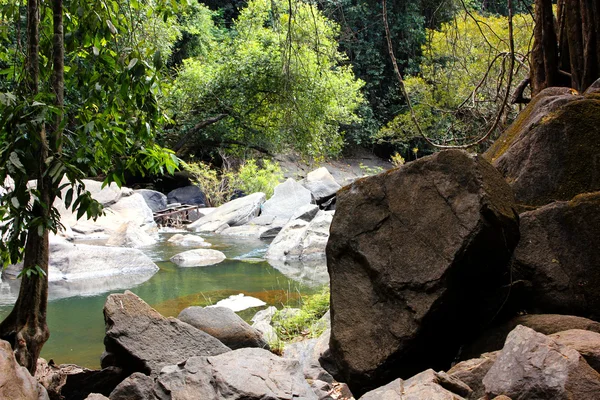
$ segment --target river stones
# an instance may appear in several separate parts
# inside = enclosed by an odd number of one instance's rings
[[[217,208],[209,214],[202,217],[187,226],[188,229],[198,232],[212,232],[232,226],[236,226],[245,224],[254,218],[259,214],[261,206],[266,200],[265,193],[258,192],[247,196],[233,200]]]

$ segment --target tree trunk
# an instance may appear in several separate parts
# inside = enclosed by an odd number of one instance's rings
[[[54,184],[47,171],[46,161],[49,155],[49,144],[57,156],[60,152],[62,113],[59,113],[52,127],[52,135],[49,141],[44,126],[39,132],[40,139],[37,177],[37,188],[39,192],[39,200],[33,203],[32,216],[40,219],[42,230],[36,225],[29,228],[25,247],[23,271],[33,271],[29,274],[23,274],[18,298],[13,309],[6,319],[0,323],[0,337],[9,340],[15,352],[15,356],[20,365],[25,366],[34,376],[41,349],[50,336],[46,320],[48,291],[49,233],[50,212],[55,196]],[[52,86],[55,97],[55,106],[62,111],[64,100],[64,53],[62,7],[62,0],[54,0],[52,5],[53,13],[53,67]],[[27,71],[26,89],[28,94],[37,94],[39,89],[39,33],[40,13],[37,0],[28,0],[28,49],[26,65]]]
[[[531,55],[531,63],[532,91],[534,95],[546,87],[555,86],[570,86],[582,92],[600,77],[600,31],[597,27],[600,23],[600,6],[597,0],[557,0],[557,18],[555,24],[552,9],[552,0],[535,0],[535,13],[534,44]]]

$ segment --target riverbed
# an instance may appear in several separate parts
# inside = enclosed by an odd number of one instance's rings
[[[160,233],[160,241],[155,245],[142,249],[161,269],[147,280],[141,283],[137,280],[118,277],[118,289],[103,290],[103,284],[98,282],[94,290],[86,290],[89,295],[83,296],[69,292],[69,284],[56,288],[50,287],[47,319],[51,335],[40,356],[48,360],[52,359],[58,364],[71,363],[91,368],[100,368],[100,356],[103,351],[104,323],[102,311],[106,298],[110,293],[123,292],[125,288],[129,289],[165,316],[177,316],[181,310],[191,305],[207,306],[232,295],[243,294],[261,299],[266,303],[280,308],[285,305],[297,306],[301,295],[313,293],[319,290],[325,282],[326,269],[324,263],[310,266],[274,264],[277,268],[262,259],[270,242],[256,239],[225,237],[217,235],[202,235],[214,248],[223,252],[228,257],[223,263],[207,267],[181,268],[168,261],[171,256],[191,248],[171,245],[167,240],[173,232]],[[0,293],[0,321],[12,310],[7,293],[6,281]],[[251,308],[237,314],[248,321],[259,308]],[[11,290],[14,296],[16,286],[13,282]]]

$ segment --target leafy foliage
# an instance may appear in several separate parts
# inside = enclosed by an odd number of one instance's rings
[[[266,194],[267,198],[272,196],[274,189],[284,177],[277,162],[272,162],[267,159],[260,160],[262,167],[253,159],[249,159],[242,164],[237,171],[228,168],[224,168],[220,170],[214,168],[209,164],[203,162],[189,163],[182,163],[184,169],[192,174],[194,183],[202,189],[206,197],[209,206],[214,207],[222,205],[233,198],[239,190],[248,194],[258,192],[262,192]]]
[[[426,134],[441,143],[449,144],[471,140],[482,134],[482,129],[490,125],[504,97],[509,55],[507,18],[499,16],[483,16],[479,14],[462,12],[451,22],[443,24],[439,30],[427,30],[428,41],[423,50],[424,56],[420,73],[405,77],[405,84],[419,122]],[[417,134],[408,110],[403,110],[379,132],[379,138],[395,143],[406,152],[414,145]],[[514,73],[517,82],[527,76],[526,58],[529,51],[533,20],[529,14],[519,14],[514,17],[516,67]],[[504,118],[505,122],[515,118],[517,110],[513,106]]]
[[[0,243],[0,252],[5,265],[18,261],[22,256],[28,231],[56,231],[60,228],[58,211],[50,204],[43,204],[37,186],[29,180],[50,175],[53,197],[62,198],[66,206],[77,212],[78,217],[94,218],[102,213],[102,206],[91,198],[81,180],[85,176],[104,174],[106,184],[114,182],[120,185],[124,182],[124,171],[147,172],[175,171],[178,161],[174,153],[153,144],[156,128],[165,119],[159,105],[161,53],[150,41],[150,31],[159,29],[161,20],[167,25],[171,14],[165,12],[165,3],[158,0],[140,0],[91,2],[80,0],[65,2],[64,16],[65,82],[64,110],[53,105],[55,94],[50,86],[52,71],[52,15],[46,3],[41,2],[40,85],[38,93],[29,91],[26,84],[28,78],[23,67],[26,60],[20,32],[25,31],[24,2],[9,2],[1,7],[0,40],[7,46],[0,49],[0,59],[3,65],[0,99],[0,183],[10,176],[14,181],[14,189],[0,199],[0,218],[5,222],[1,229],[4,240]],[[31,211],[36,207],[49,209],[49,219],[45,220]],[[49,156],[40,162],[40,148],[48,146]],[[138,29],[142,20],[148,22],[145,29]],[[57,119],[63,122],[58,126],[54,126]],[[167,41],[175,38],[166,34]]]
[[[360,90],[362,82],[355,79],[350,67],[341,66],[345,58],[337,49],[336,35],[339,29],[337,25],[324,17],[313,5],[297,0],[290,11],[287,2],[280,0],[252,0],[242,11],[229,34],[221,40],[215,40],[214,50],[209,54],[184,61],[170,97],[172,115],[181,125],[175,139],[199,122],[218,115],[226,115],[220,121],[194,134],[197,143],[224,145],[231,144],[248,145],[272,151],[280,151],[292,148],[316,158],[335,153],[341,149],[343,133],[340,129],[340,124],[350,124],[359,120],[355,113],[362,101]]]

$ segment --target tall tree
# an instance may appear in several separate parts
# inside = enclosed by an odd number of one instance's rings
[[[597,0],[558,0],[556,10],[556,17],[553,13],[552,0],[535,0],[535,17],[536,23],[534,35],[534,46],[531,56],[531,82],[533,95],[547,87],[554,86],[569,86],[580,91],[584,90],[600,77],[600,29],[600,5]]]
[[[65,11],[63,1],[42,2],[27,0],[27,52],[22,58],[19,46],[0,50],[1,59],[13,63],[3,72],[14,85],[2,85],[6,92],[0,93],[0,182],[5,182],[9,175],[14,181],[14,188],[0,199],[1,236],[0,253],[4,266],[24,258],[20,292],[12,312],[0,323],[0,338],[8,340],[14,348],[17,361],[33,374],[42,347],[49,337],[46,315],[48,290],[49,232],[60,230],[60,217],[53,203],[57,197],[62,197],[66,205],[82,216],[95,217],[101,213],[101,205],[91,198],[81,181],[88,173],[106,173],[106,183],[121,182],[124,168],[157,171],[165,166],[172,172],[177,161],[173,154],[152,144],[154,124],[159,116],[155,71],[137,50],[120,48],[118,31],[127,32],[128,16],[123,16],[117,1],[105,2],[103,9],[87,14],[88,8],[98,6],[84,1],[70,1],[69,6],[82,9],[81,13],[69,13],[70,43],[66,46],[63,18]],[[20,25],[20,1],[2,7],[3,16],[15,17],[15,24]],[[69,109],[65,109],[65,58],[70,60]],[[40,36],[40,29],[50,28],[51,32]],[[39,41],[41,37],[52,39]]]

